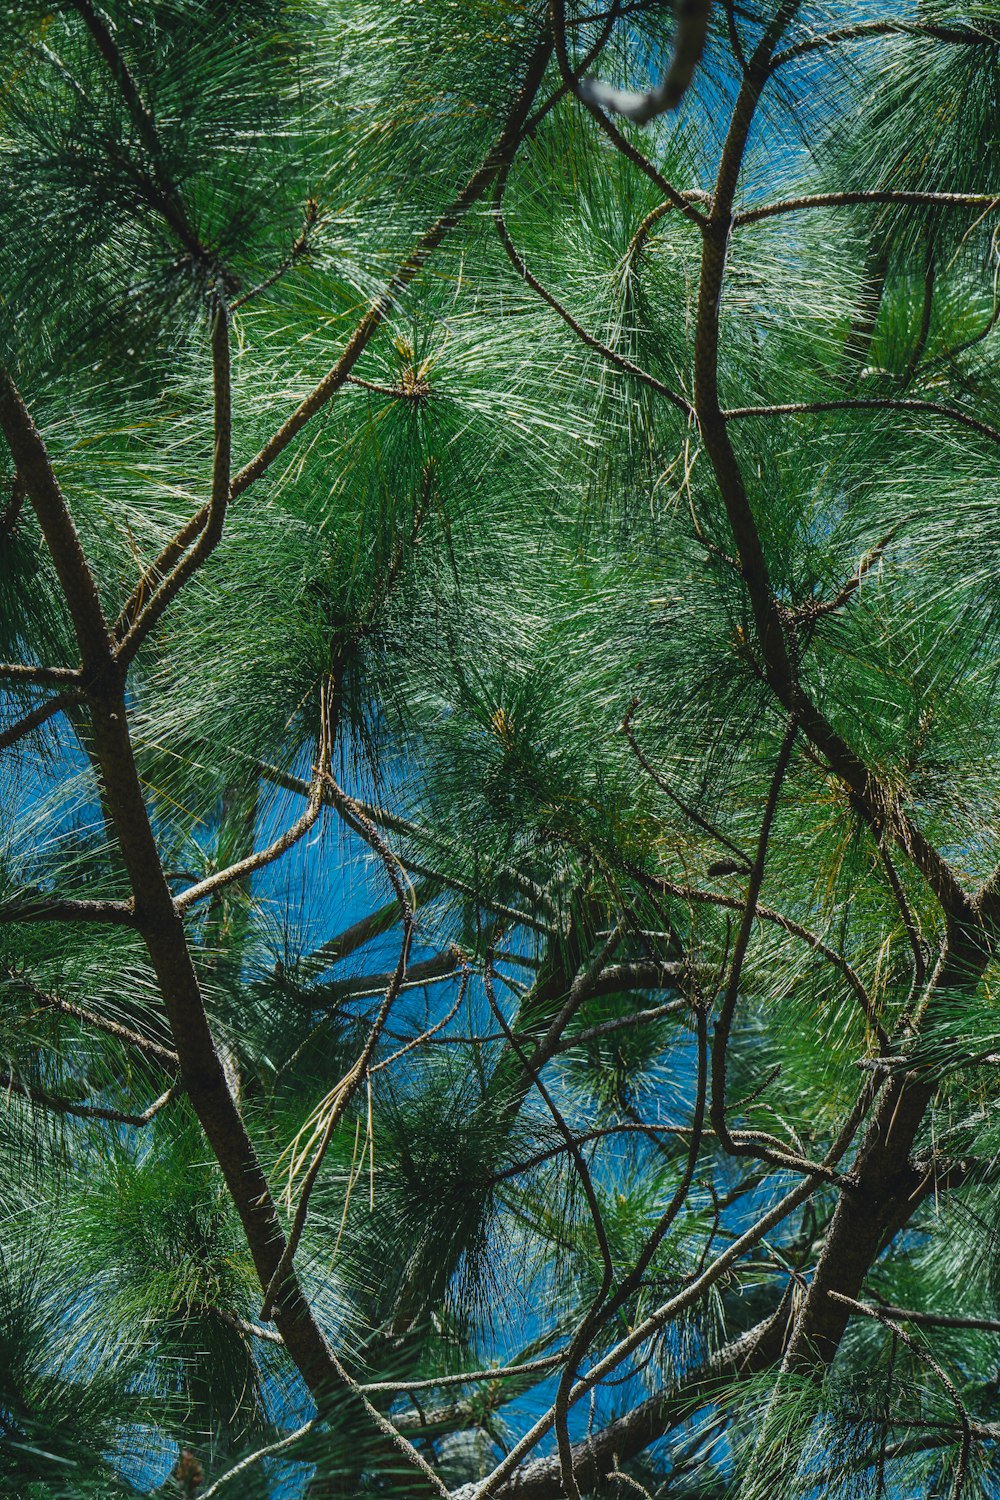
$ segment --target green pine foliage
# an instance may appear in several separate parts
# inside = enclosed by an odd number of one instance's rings
[[[994,3],[715,3],[705,53],[679,109],[640,127],[586,110],[559,63],[633,89],[658,81],[684,20],[666,0],[604,5],[536,0],[66,0],[0,6],[0,359],[45,445],[28,465],[20,412],[0,389],[0,1490],[9,1500],[116,1500],[135,1494],[325,1500],[356,1495],[784,1497],[1000,1494],[997,1357],[1000,1347],[1000,880],[1000,545],[996,457],[1000,434],[1000,11]],[[112,641],[106,675],[88,665],[81,600],[46,511],[45,475],[56,481]],[[224,525],[204,514],[227,454]],[[289,1239],[299,1306],[272,1265]],[[710,294],[713,256],[726,255],[717,308]]]

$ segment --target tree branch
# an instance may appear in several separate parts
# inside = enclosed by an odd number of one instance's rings
[[[887,410],[910,411],[920,414],[939,415],[961,424],[993,443],[1000,443],[1000,430],[958,409],[942,403],[911,398],[874,397],[870,398],[847,398],[727,409],[720,414],[728,422],[749,418],[822,413],[840,411]]]
[[[170,1070],[175,1069],[178,1061],[176,1052],[139,1034],[128,1027],[96,1014],[58,996],[43,990],[25,975],[8,968],[5,975],[6,982],[11,986],[22,990],[33,999],[38,1006],[67,1015],[89,1027],[100,1031],[135,1049]]]
[[[959,1459],[955,1472],[952,1489],[952,1500],[960,1500],[969,1463],[973,1438],[972,1427],[967,1410],[955,1385],[945,1371],[929,1352],[882,1310],[857,1301],[831,1289],[827,1296],[849,1309],[877,1321],[887,1328],[916,1355],[919,1360],[932,1370],[942,1384],[956,1409],[962,1435]]]
[[[189,887],[174,898],[176,908],[182,912],[205,897],[275,861],[295,845],[315,823],[323,806],[323,787],[328,778],[333,741],[336,730],[337,709],[334,700],[336,689],[328,680],[321,689],[321,728],[317,762],[310,785],[307,807],[297,820],[267,847],[244,858]]]
[[[216,297],[211,329],[214,419],[213,463],[211,493],[203,527],[194,545],[161,580],[147,603],[130,608],[130,600],[116,627],[119,660],[126,665],[132,660],[151,630],[183,587],[205,562],[222,538],[230,492],[232,433],[232,400],[229,339],[229,314],[220,290]]]
[[[565,0],[549,0],[550,23],[558,65],[565,85],[579,100],[601,130],[612,142],[616,149],[648,177],[683,216],[703,229],[708,221],[658,170],[653,163],[624,136],[603,111],[588,95],[570,64],[566,42]]]
[[[997,47],[997,40],[986,32],[978,31],[972,26],[961,27],[888,20],[872,20],[834,29],[826,33],[806,38],[775,54],[770,65],[772,71],[811,52],[843,44],[850,41],[871,39],[893,34],[926,37],[956,45],[973,45]]]
[[[136,912],[131,904],[112,900],[69,900],[53,897],[52,899],[9,903],[0,905],[0,923],[43,922],[90,922],[102,924],[133,927],[137,925]]]
[[[327,769],[324,775],[339,811],[381,858],[394,889],[401,913],[403,934],[397,966],[359,1056],[348,1072],[321,1104],[313,1117],[313,1134],[306,1149],[316,1141],[313,1158],[305,1174],[294,1217],[280,1258],[266,1287],[260,1317],[266,1323],[281,1299],[305,1225],[309,1199],[333,1133],[367,1073],[382,1030],[405,979],[409,953],[414,931],[414,912],[412,894],[407,892],[400,877],[398,860],[358,804],[341,790]],[[296,1154],[296,1142],[292,1142],[289,1178],[289,1198],[297,1167],[305,1153]]]
[[[5,730],[0,731],[0,751],[9,748],[30,733],[39,728],[58,714],[80,703],[83,697],[82,689],[73,692],[63,693],[48,699]]]
[[[1000,196],[993,194],[972,194],[884,189],[875,189],[804,195],[751,208],[735,214],[732,221],[734,227],[740,227],[782,214],[823,207],[857,206],[875,204],[939,207],[965,207],[987,209],[1000,208]]]
[[[178,1091],[177,1086],[172,1086],[140,1114],[125,1112],[111,1108],[80,1103],[21,1082],[8,1071],[0,1072],[0,1091],[16,1094],[41,1107],[58,1114],[140,1128],[145,1126],[168,1104]]]
[[[0,663],[0,681],[7,681],[16,684],[43,685],[56,686],[79,683],[80,679],[79,669],[19,663]]]
[[[693,409],[686,399],[656,377],[650,374],[588,332],[559,301],[530,271],[517,250],[509,233],[502,211],[502,199],[507,177],[506,170],[499,175],[493,205],[494,226],[508,259],[518,275],[563,321],[585,346],[598,353],[604,360],[663,397],[688,417],[693,416]]]

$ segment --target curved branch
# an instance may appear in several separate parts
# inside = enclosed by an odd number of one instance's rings
[[[806,38],[775,54],[770,65],[772,71],[809,53],[851,41],[870,39],[893,34],[928,37],[955,45],[975,45],[997,47],[996,39],[971,27],[960,27],[888,20],[880,21],[872,20],[834,29],[826,33]]]
[[[116,630],[118,660],[127,666],[151,630],[183,587],[207,559],[222,537],[231,490],[232,406],[229,336],[229,312],[220,292],[217,296],[211,331],[214,419],[214,443],[211,493],[203,527],[194,545],[162,580],[146,604],[139,603],[131,613],[127,604]]]
[[[38,1106],[58,1114],[140,1128],[145,1126],[168,1104],[178,1091],[178,1087],[174,1085],[161,1095],[141,1114],[130,1113],[106,1107],[79,1103],[22,1082],[7,1071],[0,1074],[0,1092],[17,1095]]]
[[[244,1458],[216,1480],[200,1495],[200,1500],[214,1500],[225,1486],[268,1458],[277,1456],[288,1451],[296,1445],[316,1427],[317,1418],[312,1418],[300,1427],[281,1439],[259,1449]]]
[[[585,78],[580,86],[580,95],[586,101],[623,116],[638,124],[645,124],[660,115],[678,107],[692,80],[706,44],[712,0],[684,0],[675,7],[677,16],[674,51],[667,72],[659,85],[649,92],[641,93],[613,88],[596,79]]]
[[[887,1056],[891,1050],[889,1038],[879,1020],[874,1002],[857,972],[846,958],[828,944],[816,933],[771,907],[758,903],[755,908],[755,916],[759,919],[777,926],[806,943],[830,962],[843,974],[857,997],[866,1020],[876,1035],[882,1050]],[[631,871],[641,882],[646,883],[664,894],[688,901],[716,906],[723,909],[743,913],[744,903],[735,897],[678,884],[663,877],[650,877],[633,867]]]
[[[512,241],[501,208],[502,197],[506,181],[506,173],[502,173],[498,180],[493,209],[494,222],[498,236],[512,266],[519,276],[566,324],[586,346],[599,354],[609,363],[667,399],[670,403],[689,417],[693,416],[693,409],[688,401],[665,383],[642,369],[588,332],[562,304],[530,271]]]
[[[663,776],[657,772],[638,744],[632,723],[635,714],[640,705],[639,696],[633,696],[622,722],[621,728],[637,760],[653,782],[688,819],[731,852],[748,869],[751,863],[748,855],[713,823],[689,805],[675,793]]]
[[[433,1039],[456,1015],[465,998],[470,976],[470,967],[463,955],[457,954],[462,966],[462,977],[455,1001],[443,1017],[437,1022],[403,1044],[386,1058],[371,1066],[370,1071],[372,1075],[388,1067],[404,1055]]]
[[[559,936],[553,922],[545,922],[530,913],[494,900],[471,884],[410,857],[396,853],[393,857],[402,868],[424,880],[473,898],[485,909],[511,922],[550,937]],[[455,853],[454,848],[432,832],[409,820],[380,807],[355,799],[355,804],[371,822],[391,832]],[[259,774],[274,784],[308,798],[311,784],[278,767],[263,762],[258,765]],[[502,873],[526,899],[543,911],[551,912],[552,904],[545,892],[535,883],[515,870],[506,870]],[[328,785],[323,792],[323,800],[333,806],[338,804]]]
[[[279,1304],[284,1282],[292,1269],[295,1255],[305,1226],[310,1196],[332,1136],[362,1080],[368,1073],[371,1060],[388,1016],[404,982],[414,929],[414,912],[412,892],[405,889],[401,878],[399,861],[357,803],[338,786],[328,768],[323,772],[339,811],[382,859],[399,904],[404,929],[397,966],[359,1056],[348,1072],[328,1097],[329,1108],[312,1160],[305,1176],[295,1214],[285,1245],[274,1272],[265,1290],[260,1317],[262,1322],[268,1321],[275,1306]]]

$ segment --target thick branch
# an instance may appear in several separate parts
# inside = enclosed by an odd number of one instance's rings
[[[0,923],[43,922],[89,922],[111,925],[136,926],[136,914],[131,904],[109,900],[68,900],[54,898],[23,902],[15,902],[0,906]]]
[[[78,669],[19,663],[0,663],[0,680],[18,684],[58,686],[78,683],[81,677]]]

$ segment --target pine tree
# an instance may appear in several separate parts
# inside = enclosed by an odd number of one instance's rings
[[[25,0],[0,9],[0,786],[0,1494],[23,1500],[390,1495],[470,1500],[999,1493],[996,1360],[1000,1350],[1000,1020],[1000,700],[996,460],[1000,434],[1000,13],[994,5],[699,0],[376,0]]]

